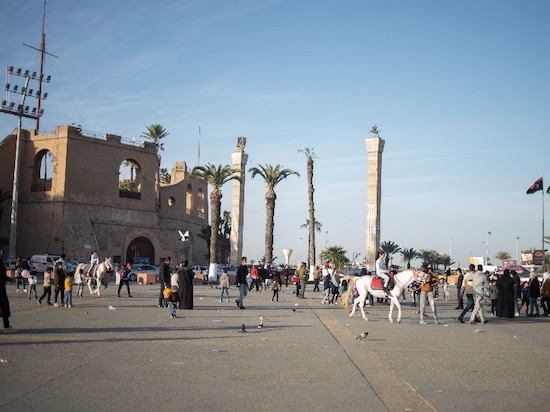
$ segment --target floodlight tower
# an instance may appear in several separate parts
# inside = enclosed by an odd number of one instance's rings
[[[14,169],[10,226],[9,258],[15,258],[16,254],[16,244],[17,222],[20,163],[22,119],[23,117],[36,120],[43,114],[43,110],[36,107],[31,109],[25,103],[26,98],[33,96],[33,89],[29,88],[29,84],[34,80],[49,82],[51,78],[49,75],[45,80],[37,78],[36,72],[30,73],[28,69],[24,71],[20,68],[14,69],[14,66],[7,66],[6,71],[6,84],[5,88],[6,94],[6,99],[1,101],[0,112],[18,116],[18,123],[16,141]],[[10,93],[21,95],[21,103],[17,104],[11,100]],[[19,80],[16,78],[24,78],[24,84],[21,88],[19,84],[12,84],[12,76],[15,76],[14,80]],[[47,98],[47,93],[41,94],[41,92],[37,92],[36,97],[39,101]]]

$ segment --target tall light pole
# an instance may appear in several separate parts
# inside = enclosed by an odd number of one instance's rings
[[[491,232],[487,232],[486,250],[486,265],[490,264],[489,263],[489,238],[492,233]]]
[[[520,264],[520,262],[518,260],[518,242],[520,238],[518,237],[516,237],[516,255],[515,253],[516,264]]]
[[[326,231],[325,234],[325,249],[327,249],[328,233],[328,231]]]
[[[18,116],[18,122],[17,133],[15,145],[15,153],[12,194],[12,201],[10,223],[9,258],[16,258],[16,244],[19,190],[20,161],[21,153],[21,141],[22,117],[37,120],[42,114],[44,110],[35,108],[30,109],[25,103],[26,97],[33,97],[33,89],[28,87],[32,80],[37,80],[40,85],[43,81],[50,82],[50,75],[46,79],[42,79],[43,74],[37,78],[36,72],[30,73],[28,69],[24,71],[20,68],[14,69],[14,66],[7,66],[6,71],[6,83],[5,87],[6,93],[6,99],[1,101],[0,112]],[[11,75],[24,78],[24,84],[20,89],[18,84],[11,84]],[[21,103],[17,104],[11,100],[10,93],[21,95]],[[47,93],[42,94],[40,89],[35,96],[39,100],[47,98]]]
[[[451,260],[452,257],[452,237],[450,237],[449,240],[449,256],[451,262],[452,258]]]

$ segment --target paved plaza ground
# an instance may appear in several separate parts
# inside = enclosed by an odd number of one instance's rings
[[[250,292],[245,301],[246,310],[239,310],[234,301],[237,291],[234,285],[230,290],[232,301],[219,303],[219,289],[206,285],[195,285],[194,311],[178,311],[176,319],[170,319],[168,308],[157,308],[158,286],[132,283],[132,298],[117,298],[114,283],[102,292],[102,297],[74,298],[74,308],[55,308],[29,301],[23,292],[16,293],[13,285],[7,285],[12,311],[13,334],[0,334],[0,411],[42,410],[145,411],[157,410],[192,411],[339,411],[356,409],[370,411],[546,411],[550,402],[550,318],[519,317],[513,320],[490,317],[487,325],[459,324],[455,301],[438,301],[441,324],[436,325],[430,317],[427,325],[419,325],[417,311],[408,301],[403,303],[402,324],[390,324],[387,319],[388,306],[382,303],[368,309],[370,321],[366,322],[357,314],[351,319],[340,305],[321,305],[321,295],[308,285],[305,300],[297,299],[289,289],[280,294],[280,302],[271,302],[271,292]],[[366,340],[355,339],[362,332],[369,332]],[[264,317],[264,328],[258,329],[260,316]],[[244,323],[247,333],[238,332]]]

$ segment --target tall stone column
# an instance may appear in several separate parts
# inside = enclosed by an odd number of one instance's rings
[[[368,174],[366,228],[366,260],[367,270],[371,271],[375,269],[375,263],[380,242],[380,220],[381,198],[382,153],[384,148],[385,141],[378,136],[379,131],[375,125],[370,132],[375,134],[374,136],[365,140],[366,147],[368,155]]]
[[[243,238],[244,216],[245,186],[246,167],[248,156],[244,151],[246,141],[246,137],[238,137],[236,151],[231,155],[233,167],[237,172],[240,177],[240,181],[233,180],[231,219],[231,226],[230,243],[231,249],[230,260],[230,264],[235,265],[240,265],[243,249]]]

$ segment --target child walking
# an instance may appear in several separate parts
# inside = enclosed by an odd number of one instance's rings
[[[35,273],[33,272],[30,276],[28,280],[29,287],[28,294],[28,299],[31,300],[31,295],[33,291],[34,293],[34,297],[36,301],[38,298],[36,289],[37,281],[37,277]]]
[[[170,308],[170,318],[176,318],[176,310],[178,302],[180,301],[178,291],[178,286],[176,285],[172,285],[170,289],[170,291],[166,299]]]
[[[52,267],[48,267],[45,273],[44,272],[44,277],[43,288],[44,288],[42,296],[39,298],[38,303],[42,305],[42,300],[47,297],[47,304],[51,306],[51,284],[53,273],[52,274],[53,271]]]
[[[323,292],[324,296],[322,302],[320,303],[324,304],[331,303],[329,302],[330,292],[330,284],[331,286],[330,276],[327,271],[327,273],[325,276],[323,286]]]
[[[228,288],[229,290],[230,282],[229,277],[226,271],[227,270],[223,270],[219,280],[220,287],[221,289],[220,302],[223,302],[224,294],[225,294],[227,298],[227,302],[229,302],[229,293]]]
[[[65,279],[64,283],[65,297],[65,307],[71,308],[72,306],[72,295],[73,281],[72,276],[68,275]]]
[[[271,300],[274,301],[275,298],[278,303],[279,291],[279,283],[277,279],[274,279],[273,282],[272,287],[273,295]]]
[[[75,282],[77,285],[77,296],[81,298],[83,296],[83,292],[85,283],[85,279],[84,272],[83,268],[80,268],[77,274],[75,274]]]

